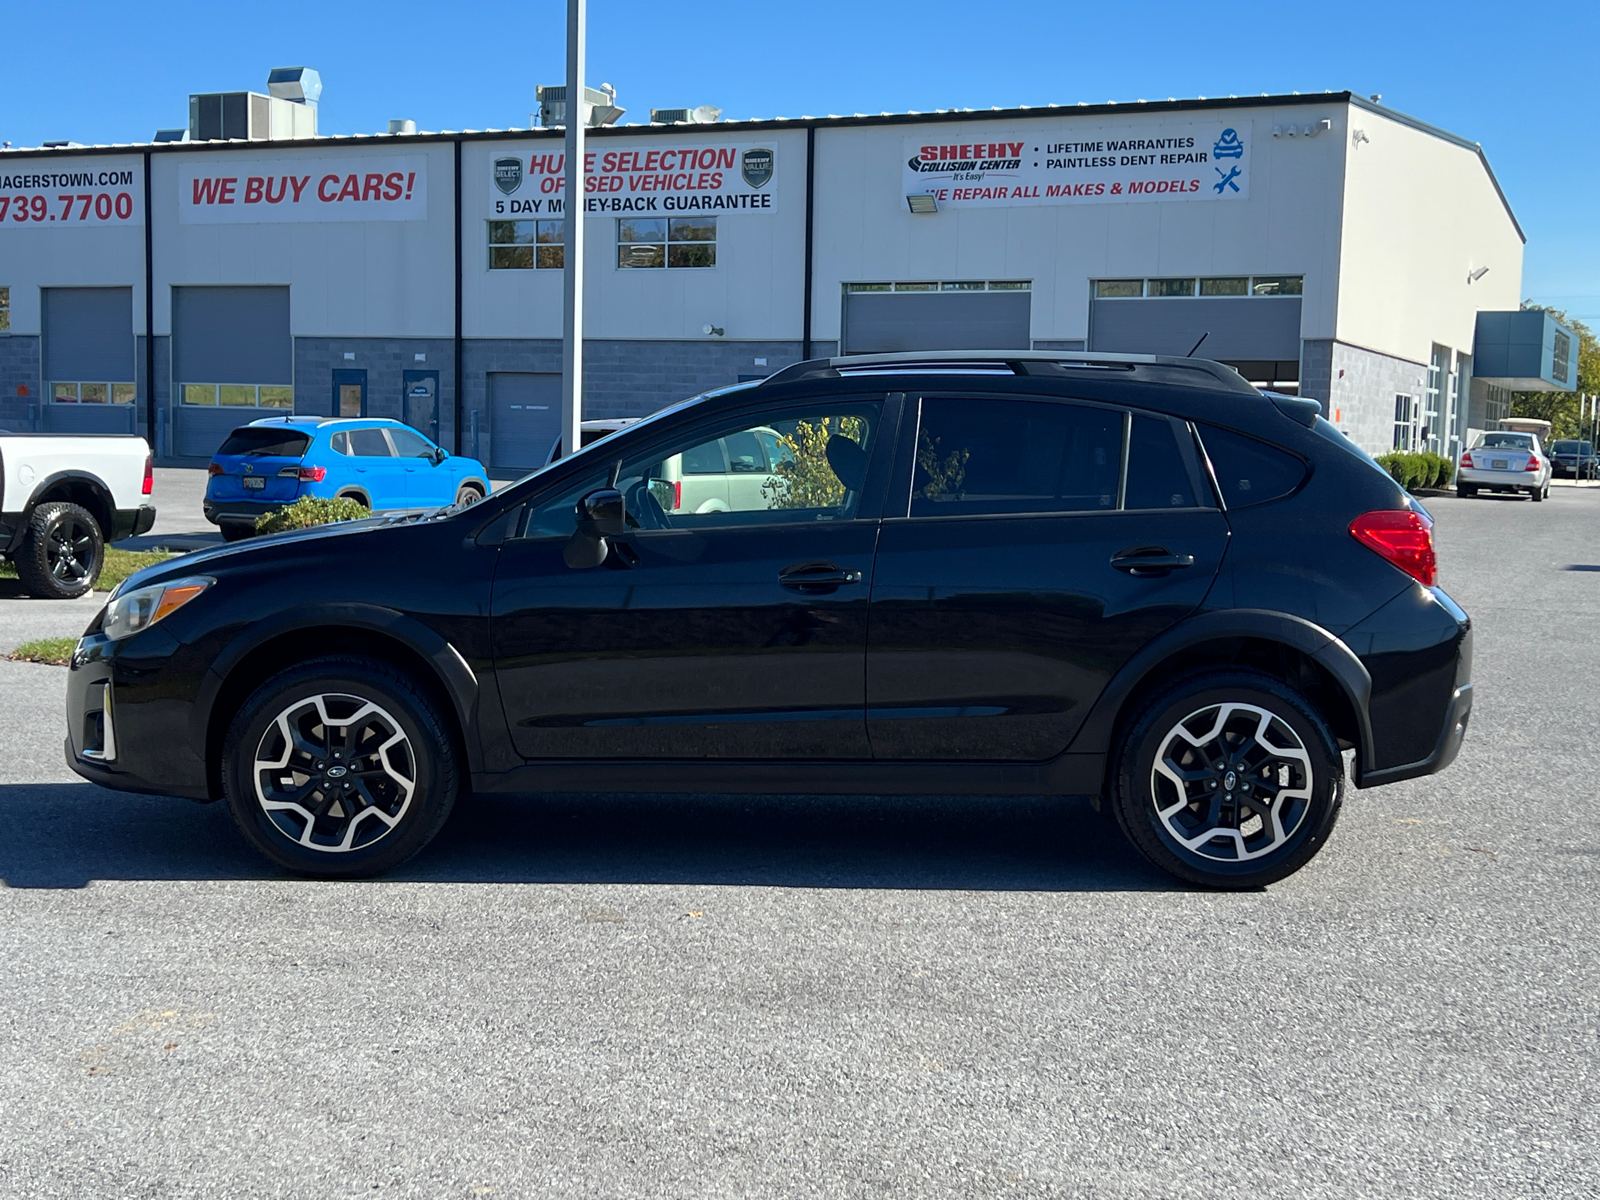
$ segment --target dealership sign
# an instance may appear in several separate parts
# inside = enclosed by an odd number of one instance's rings
[[[42,169],[36,161],[7,162],[0,170],[0,229],[79,228],[93,226],[139,225],[143,223],[143,175],[139,159],[120,160],[77,158]]]
[[[1180,125],[1133,120],[1091,126],[1074,121],[1029,122],[1023,129],[986,129],[978,141],[976,125],[905,140],[903,169],[906,195],[929,193],[946,207],[995,207],[1163,201],[1243,200],[1249,193],[1249,130],[1226,120]]]
[[[226,224],[424,220],[427,215],[427,159],[419,156],[236,159],[233,155],[207,154],[180,165],[178,188],[179,223],[187,224]]]
[[[590,215],[670,215],[706,213],[769,213],[775,210],[775,152],[771,147],[714,143],[661,147],[655,138],[635,146],[608,140],[585,155],[585,208]],[[565,155],[560,149],[510,150],[492,157],[489,211],[493,217],[561,216],[565,209]]]

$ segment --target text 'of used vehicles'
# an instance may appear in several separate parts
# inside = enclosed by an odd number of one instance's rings
[[[1171,874],[1205,887],[1255,887],[1295,872],[1328,841],[1344,794],[1346,750],[1359,788],[1435,773],[1457,757],[1472,707],[1470,619],[1437,584],[1430,516],[1303,399],[1263,396],[1229,368],[1201,360],[976,351],[802,362],[762,381],[715,391],[635,423],[477,503],[413,518],[351,522],[203,552],[129,578],[79,641],[70,667],[67,760],[80,775],[112,787],[227,801],[244,835],[278,865],[312,876],[355,877],[388,870],[430,842],[462,790],[904,794],[1050,794],[1108,805],[1135,846]]]
[[[417,512],[480,500],[491,491],[485,468],[477,460],[450,454],[413,428],[390,418],[267,417],[234,430],[212,458],[203,509],[206,519],[219,526],[225,540],[235,541],[253,534],[256,519],[305,497],[352,499],[377,513]]]
[[[125,435],[12,434],[0,430],[0,557],[13,562],[25,593],[40,599],[68,599],[87,594],[103,569],[105,545],[147,532],[154,523],[152,458],[148,444],[141,437]]]

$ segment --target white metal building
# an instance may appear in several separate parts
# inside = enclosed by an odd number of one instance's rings
[[[765,375],[802,357],[893,349],[1043,348],[1198,354],[1236,364],[1250,379],[1324,400],[1330,418],[1368,450],[1424,445],[1444,452],[1493,418],[1513,380],[1473,371],[1478,315],[1517,309],[1524,238],[1479,146],[1348,93],[1139,104],[594,129],[589,132],[586,417],[638,415],[710,387]],[[24,429],[149,429],[164,460],[205,459],[231,427],[266,412],[363,413],[400,417],[445,443],[510,471],[543,461],[559,417],[563,161],[560,130],[308,137],[268,137],[0,153],[0,425]],[[1533,385],[1569,388],[1576,379],[1556,374],[1559,327],[1542,329],[1546,365]]]

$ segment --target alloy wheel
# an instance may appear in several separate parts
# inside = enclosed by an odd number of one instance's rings
[[[332,853],[367,849],[388,835],[402,821],[417,791],[417,759],[407,735],[394,717],[376,703],[353,695],[329,692],[300,699],[282,710],[263,733],[253,758],[252,773],[257,799],[269,819],[287,838],[308,849]]]
[[[1226,703],[1202,708],[1181,719],[1162,739],[1152,768],[1151,792],[1159,820],[1173,839],[1192,854],[1219,861],[1240,862],[1262,857],[1282,847],[1300,826],[1309,810],[1313,783],[1310,756],[1298,735],[1276,714],[1257,705]]]
[[[95,549],[93,532],[72,515],[66,515],[50,529],[47,546],[47,557],[51,575],[63,584],[74,585],[89,577],[93,572]]]

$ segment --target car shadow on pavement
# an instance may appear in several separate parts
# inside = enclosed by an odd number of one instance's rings
[[[1113,821],[1081,802],[1042,797],[859,797],[607,795],[481,796],[465,797],[436,841],[413,860],[382,878],[390,882],[676,884],[842,888],[1073,891],[1168,890],[1182,887],[1146,862],[1126,843]],[[13,888],[79,888],[94,880],[229,880],[285,877],[243,841],[224,805],[113,792],[85,783],[0,785],[0,880]]]

